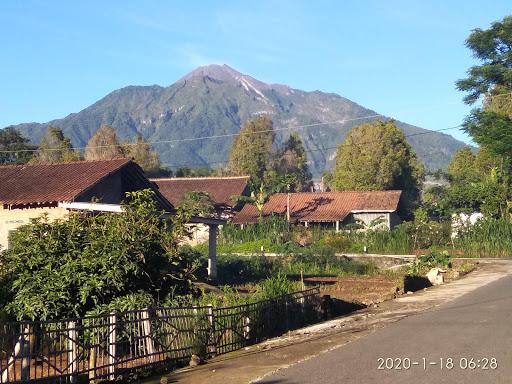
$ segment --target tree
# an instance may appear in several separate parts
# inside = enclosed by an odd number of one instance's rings
[[[213,170],[211,168],[204,166],[206,167],[199,167],[195,168],[187,167],[181,167],[176,170],[176,177],[201,177],[210,176],[213,174]]]
[[[80,153],[74,150],[72,145],[70,139],[65,137],[61,129],[51,126],[49,126],[40,143],[38,150],[30,161],[32,163],[36,163],[40,164],[45,163],[59,163],[72,161],[76,161],[80,159]]]
[[[192,289],[191,281],[195,265],[188,263],[180,252],[179,243],[188,233],[185,224],[190,214],[180,209],[169,219],[158,209],[153,190],[144,190],[128,193],[123,214],[92,214],[84,212],[71,213],[66,220],[49,221],[46,217],[35,219],[29,224],[21,227],[11,236],[11,248],[0,254],[1,276],[0,285],[8,291],[7,303],[2,303],[10,314],[19,319],[41,320],[82,316],[92,313],[109,312],[113,310],[140,309],[149,305],[160,305],[171,296],[189,294]]]
[[[285,191],[292,192],[305,191],[309,190],[312,184],[312,177],[307,164],[307,155],[302,141],[299,135],[294,132],[283,144],[283,146],[279,149],[275,155],[270,168],[274,171],[277,178],[289,175],[293,175],[293,181]]]
[[[268,169],[274,139],[273,124],[271,119],[265,116],[261,116],[245,123],[241,129],[239,134],[234,140],[231,148],[228,166],[229,172],[233,175],[248,175],[259,184],[263,180],[264,172]]]
[[[473,182],[477,181],[479,177],[477,174],[475,166],[475,156],[472,151],[470,147],[465,147],[460,149],[455,152],[449,165],[447,172],[452,183],[461,184],[469,182]]]
[[[119,143],[116,133],[113,127],[109,125],[103,124],[96,131],[87,144],[84,156],[86,160],[107,160],[122,157],[125,155],[122,147]]]
[[[333,188],[338,191],[347,190],[365,191],[398,189],[403,191],[403,198],[409,214],[418,203],[420,195],[420,188],[425,176],[424,166],[418,159],[405,138],[403,132],[398,129],[393,121],[376,121],[371,123],[360,125],[352,129],[345,140],[338,147],[336,155],[336,161],[334,169]]]
[[[488,30],[474,29],[466,41],[466,46],[473,51],[473,55],[480,61],[481,65],[472,66],[468,71],[468,77],[455,82],[458,89],[468,93],[464,99],[467,104],[474,104],[482,95],[484,98],[483,107],[474,109],[464,124],[464,130],[471,135],[477,144],[484,145],[497,154],[508,157],[512,155],[512,39],[512,16],[507,16],[501,21],[493,23]]]
[[[143,138],[140,134],[137,134],[134,144],[127,146],[125,150],[129,157],[133,158],[136,163],[144,170],[146,174],[151,175],[155,175],[159,174],[160,168],[160,160],[157,152],[151,151],[150,146]]]
[[[512,89],[512,16],[507,16],[500,22],[494,22],[489,29],[483,30],[479,28],[472,31],[466,42],[466,46],[473,51],[474,57],[482,62],[482,65],[473,66],[467,71],[468,77],[457,81],[456,84],[458,89],[469,93],[464,99],[468,104],[472,104],[478,100],[482,95],[495,94],[505,94]]]
[[[12,163],[19,164],[27,163],[31,158],[36,147],[28,144],[28,140],[21,135],[14,127],[8,127],[0,131],[0,164],[8,164]],[[8,152],[1,152],[2,151],[10,151]]]
[[[215,215],[215,205],[209,194],[209,193],[201,191],[191,191],[186,193],[185,193],[179,205],[180,208],[185,210],[191,214],[195,216],[212,217]]]

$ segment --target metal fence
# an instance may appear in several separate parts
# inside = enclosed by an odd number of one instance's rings
[[[208,357],[233,351],[319,320],[321,313],[318,287],[266,300],[239,306],[216,308],[210,307],[153,308],[101,316],[49,321],[0,323],[0,383],[31,382],[55,382],[72,383],[103,380],[111,380],[135,370],[156,365],[175,366],[178,362],[188,360],[193,354]]]

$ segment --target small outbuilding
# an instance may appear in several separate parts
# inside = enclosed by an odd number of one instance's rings
[[[277,215],[287,218],[294,223],[300,223],[306,226],[313,224],[330,225],[338,231],[342,225],[353,224],[360,224],[366,227],[374,225],[379,228],[389,230],[401,222],[398,212],[402,193],[398,189],[388,191],[379,191],[357,192],[352,191],[334,192],[315,192],[281,193],[273,194],[264,206],[262,213],[263,217]],[[236,224],[244,224],[257,223],[260,214],[254,205],[246,204],[239,213],[234,216],[232,222]]]

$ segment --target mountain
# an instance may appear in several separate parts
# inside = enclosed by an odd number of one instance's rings
[[[342,141],[352,126],[377,119],[388,119],[337,94],[316,91],[307,92],[291,88],[285,85],[265,83],[243,74],[226,65],[209,65],[197,68],[170,86],[130,86],[114,91],[92,105],[77,113],[73,113],[64,118],[44,123],[27,123],[14,126],[34,143],[38,144],[48,125],[60,127],[76,147],[84,147],[96,129],[102,124],[112,124],[122,140],[130,140],[139,132],[150,142],[167,142],[154,144],[154,149],[159,152],[162,163],[173,168],[181,166],[210,166],[215,169],[225,164],[233,136],[228,136],[238,132],[243,122],[258,115],[269,115],[274,121],[277,142],[281,142],[292,132],[297,131],[303,139],[308,153],[311,170],[316,177],[325,169],[333,166],[336,145]],[[446,134],[430,131],[401,122],[397,122],[421,160],[432,170],[446,167],[454,151],[462,147],[463,143]],[[201,137],[211,137],[207,139],[193,140]]]

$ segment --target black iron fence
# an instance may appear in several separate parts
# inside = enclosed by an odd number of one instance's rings
[[[57,382],[72,383],[102,380],[112,380],[119,376],[144,367],[159,365],[173,366],[188,359],[194,354],[204,358],[233,351],[317,321],[321,319],[321,308],[318,287],[266,300],[238,306],[218,308],[210,307],[153,308],[101,316],[49,321],[0,323],[0,383],[31,382]]]

